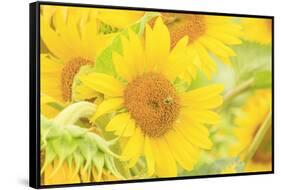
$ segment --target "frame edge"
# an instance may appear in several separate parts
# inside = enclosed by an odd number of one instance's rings
[[[38,77],[38,69],[39,61],[38,57],[39,41],[40,40],[38,36],[39,28],[39,15],[40,11],[38,2],[34,2],[29,4],[29,186],[35,188],[40,188],[40,161],[38,157],[40,153],[40,142],[38,137],[39,129],[37,117],[38,113],[38,108],[40,104],[38,106],[38,82],[36,82]]]

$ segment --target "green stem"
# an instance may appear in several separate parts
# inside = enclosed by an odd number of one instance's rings
[[[269,112],[261,126],[255,136],[253,141],[252,142],[250,146],[247,150],[245,154],[244,160],[246,163],[251,160],[254,155],[256,152],[264,137],[266,133],[271,125],[272,121],[272,114],[273,113]]]
[[[241,93],[248,89],[249,89],[250,86],[253,85],[254,81],[254,79],[252,78],[242,83],[236,87],[232,90],[225,94],[224,99],[224,101],[228,101],[232,99]]]
[[[248,80],[235,87],[234,89],[228,92],[224,95],[224,101],[223,106],[219,107],[217,110],[218,112],[222,111],[225,106],[226,108],[226,106],[228,103],[229,102],[234,98],[247,90],[253,85],[254,81],[254,79],[252,78]]]

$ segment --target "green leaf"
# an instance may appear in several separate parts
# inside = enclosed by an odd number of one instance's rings
[[[233,65],[236,71],[237,75],[237,82],[238,82],[249,79],[249,77],[255,75],[255,73],[265,70],[271,70],[272,50],[270,46],[260,45],[256,43],[245,42],[241,45],[233,47],[237,55],[237,56],[233,57],[232,59]]]
[[[263,71],[255,73],[254,78],[254,83],[253,88],[271,88],[272,86],[272,72],[270,71]]]

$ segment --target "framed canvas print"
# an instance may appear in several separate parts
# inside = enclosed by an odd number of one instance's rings
[[[153,181],[210,177],[274,173],[273,80],[273,16],[268,16],[171,10],[46,2],[30,3],[30,184],[33,188]]]

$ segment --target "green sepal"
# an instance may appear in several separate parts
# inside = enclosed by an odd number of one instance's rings
[[[91,102],[82,101],[80,102],[74,103],[70,105],[65,109],[63,110],[55,117],[53,121],[57,124],[61,126],[64,126],[73,124],[78,121],[79,118],[83,117],[87,117],[93,115],[94,111],[95,113],[96,108],[95,104],[89,103]]]

